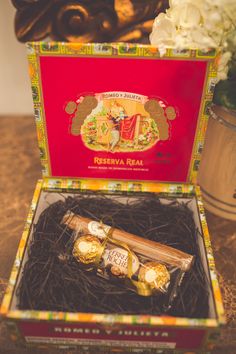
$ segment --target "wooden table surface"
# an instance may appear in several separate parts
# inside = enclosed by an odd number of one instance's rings
[[[37,179],[41,177],[41,169],[39,159],[39,152],[37,146],[36,132],[33,117],[15,116],[17,117],[0,117],[0,180],[1,210],[0,233],[0,301],[3,292],[4,284],[9,277],[22,231]],[[207,220],[211,235],[214,252],[224,303],[227,319],[227,325],[222,331],[222,339],[213,351],[214,354],[231,354],[236,353],[236,274],[235,270],[236,248],[236,222],[226,220],[215,216],[207,212]],[[60,353],[63,351],[58,350],[28,349],[18,348],[10,340],[4,324],[0,322],[0,354],[21,354],[32,353],[36,354],[47,353]],[[79,353],[79,351],[68,351],[68,354],[75,353]]]

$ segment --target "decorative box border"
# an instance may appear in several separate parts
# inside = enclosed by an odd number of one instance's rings
[[[174,59],[177,60],[199,60],[208,61],[207,69],[202,96],[201,103],[192,152],[187,178],[187,182],[195,184],[197,181],[197,174],[204,142],[208,118],[208,105],[211,103],[213,95],[213,88],[216,82],[216,63],[219,57],[219,53],[215,50],[211,50],[206,53],[199,50],[190,49],[183,51],[179,51],[171,49],[167,50],[164,56],[161,57],[157,47],[149,45],[121,43],[75,43],[53,42],[30,42],[27,44],[28,50],[29,74],[30,74],[33,96],[34,108],[39,146],[43,177],[47,178],[51,178],[51,167],[45,119],[45,115],[43,98],[41,77],[39,60],[39,56],[56,56],[85,57],[98,57],[140,58],[153,60],[160,58],[168,60]]]
[[[68,179],[47,179],[38,181],[20,242],[11,274],[9,282],[0,310],[0,314],[10,319],[25,320],[39,320],[71,322],[114,324],[132,324],[156,326],[191,327],[206,327],[213,328],[225,323],[224,312],[219,284],[217,278],[212,248],[201,196],[200,187],[189,184],[180,184],[156,183],[129,181],[91,180],[78,179],[73,180],[74,184]],[[41,311],[34,311],[10,310],[11,303],[18,277],[20,272],[25,250],[26,249],[32,225],[34,216],[39,199],[42,190],[63,192],[67,191],[82,192],[88,190],[111,191],[109,192],[122,191],[133,191],[137,189],[139,185],[139,191],[159,193],[164,196],[177,197],[181,197],[196,196],[197,203],[201,222],[204,241],[209,268],[210,278],[215,304],[217,319],[194,319],[165,316],[139,315],[96,314]],[[58,185],[55,190],[55,183]],[[117,183],[119,187],[117,190]]]

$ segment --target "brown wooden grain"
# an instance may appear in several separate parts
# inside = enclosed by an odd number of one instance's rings
[[[206,138],[198,179],[199,183],[201,187],[207,209],[215,213],[220,216],[233,220],[236,220],[236,115],[232,115],[220,107],[215,106],[214,110],[216,114],[224,118],[229,123],[235,127],[235,130],[231,129],[220,123],[212,118],[210,118]]]

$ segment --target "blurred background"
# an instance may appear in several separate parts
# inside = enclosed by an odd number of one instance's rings
[[[1,0],[0,9],[0,115],[14,115],[31,114],[33,113],[33,109],[30,84],[26,56],[26,48],[24,44],[18,42],[14,32],[14,19],[16,11],[11,2],[7,0]]]

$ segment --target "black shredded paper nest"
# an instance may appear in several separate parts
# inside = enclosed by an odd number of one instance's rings
[[[208,318],[208,300],[209,296],[207,279],[203,269],[196,240],[201,236],[195,225],[192,213],[187,204],[169,200],[168,204],[161,202],[157,195],[147,194],[135,198],[129,197],[124,204],[124,195],[117,195],[112,198],[108,195],[92,193],[83,193],[66,197],[62,200],[56,202],[49,206],[42,212],[36,225],[34,225],[32,241],[29,245],[28,258],[25,264],[20,282],[17,290],[18,304],[19,309],[75,312],[160,315],[166,311],[168,315],[192,318]],[[94,273],[86,272],[72,256],[73,242],[73,231],[61,223],[63,217],[68,210],[85,217],[103,222],[139,236],[171,246],[195,256],[195,261],[190,271],[186,273],[173,303],[169,310],[164,309],[162,296],[154,296],[144,297],[104,279]]]

